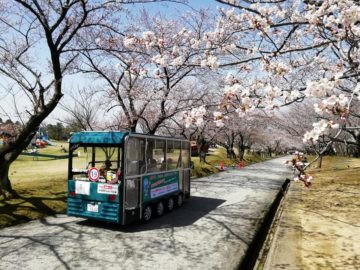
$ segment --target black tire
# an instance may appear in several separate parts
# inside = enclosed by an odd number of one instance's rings
[[[177,207],[181,207],[183,205],[184,199],[183,194],[179,194],[177,197],[176,203]]]
[[[174,208],[175,204],[174,200],[171,196],[167,201],[167,206],[166,204],[167,211],[171,212]]]
[[[156,205],[156,212],[157,216],[161,216],[163,215],[165,210],[164,203],[161,201],[159,201]]]
[[[152,209],[150,205],[149,205],[145,206],[145,207],[143,211],[142,218],[144,222],[146,222],[150,221],[150,220],[152,217]]]

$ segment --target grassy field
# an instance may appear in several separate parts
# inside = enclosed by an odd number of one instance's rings
[[[306,213],[310,213],[303,219],[303,234],[301,254],[304,258],[301,262],[304,265],[312,265],[318,269],[360,269],[360,259],[359,255],[360,243],[360,158],[355,159],[334,157],[327,157],[323,163],[322,169],[313,169],[309,172],[314,174],[314,186],[307,192],[303,191],[302,209]]]
[[[277,265],[282,266],[287,269],[360,269],[360,259],[359,255],[360,243],[360,159],[343,157],[324,157],[322,169],[312,168],[308,171],[314,178],[313,183],[310,188],[304,188],[301,182],[292,184],[291,191],[287,196],[282,214],[282,228],[278,236],[281,240],[276,245],[280,250],[277,258],[281,258]],[[285,264],[292,263],[292,265]]]
[[[321,169],[312,168],[308,171],[314,178],[314,182],[310,189],[303,192],[303,201],[305,209],[309,210],[318,211],[324,210],[337,218],[343,219],[350,223],[358,223],[360,219],[360,193],[359,189],[360,185],[360,159],[356,158],[336,157],[330,156],[325,158]]]
[[[28,156],[20,156],[12,165],[10,169],[10,178],[14,188],[20,197],[18,198],[5,201],[0,201],[0,228],[59,213],[66,213],[67,167],[68,159],[58,159],[44,158],[40,157],[36,160]],[[200,164],[198,156],[192,158],[195,165],[192,176],[193,178],[200,177],[219,172],[217,168],[221,161],[224,161],[225,166],[236,165],[234,162],[226,158],[226,151],[222,148],[214,148],[209,151],[206,164]],[[42,154],[65,155],[60,150],[60,145],[62,144],[67,147],[67,142],[57,142],[56,146],[49,146],[38,151]],[[83,165],[87,163],[86,154],[80,149],[80,157],[74,158],[77,164]],[[249,164],[263,160],[260,157],[247,155],[245,158]]]
[[[218,168],[221,162],[223,162],[225,167],[228,166],[237,166],[237,162],[233,160],[227,158],[226,152],[225,148],[220,147],[218,148],[213,148],[209,149],[209,152],[206,157],[206,164],[201,164],[198,157],[192,157],[192,161],[194,162],[194,168],[192,171],[192,177],[203,177],[210,174],[219,172]],[[246,164],[250,164],[260,162],[267,159],[258,155],[246,153],[244,157]]]
[[[0,201],[0,228],[20,223],[58,213],[64,213],[66,209],[65,205],[66,199],[66,193],[67,159],[60,159],[58,160],[46,158],[39,158],[34,161],[32,157],[20,155],[10,168],[10,178],[14,188],[19,195],[19,198],[4,201]],[[66,143],[58,141],[56,146],[50,146],[39,150],[39,153],[55,155],[65,155],[60,150],[60,144],[68,145]]]

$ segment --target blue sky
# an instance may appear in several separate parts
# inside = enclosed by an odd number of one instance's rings
[[[128,10],[139,9],[145,9],[151,14],[156,15],[156,13],[160,13],[169,17],[176,17],[185,12],[190,11],[197,11],[201,9],[208,9],[215,12],[218,7],[230,7],[219,3],[214,0],[188,0],[185,4],[170,2],[147,3],[145,4],[135,4],[127,6]]]
[[[135,6],[141,6],[145,8],[153,13],[160,12],[165,12],[170,15],[179,15],[178,11],[185,12],[183,11],[188,11],[193,9],[198,10],[202,8],[209,8],[215,10],[217,6],[221,5],[217,2],[213,0],[188,0],[188,4],[181,4],[168,2],[158,3],[150,3],[138,5]]]

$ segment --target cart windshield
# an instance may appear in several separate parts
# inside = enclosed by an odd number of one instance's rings
[[[105,182],[118,183],[121,179],[121,168],[122,164],[121,160],[122,154],[122,147],[77,146],[78,145],[74,145],[71,150],[73,157],[70,163],[70,179],[87,181],[100,182]]]

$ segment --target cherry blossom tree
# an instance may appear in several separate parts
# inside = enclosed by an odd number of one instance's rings
[[[59,120],[64,123],[68,126],[71,126],[74,130],[83,131],[99,130],[103,130],[107,128],[105,121],[106,118],[103,111],[101,108],[102,106],[101,99],[98,95],[96,89],[90,88],[82,88],[73,93],[69,93],[63,100],[60,104],[60,108],[65,112],[67,116]],[[102,120],[99,119],[101,114],[102,112]]]
[[[143,132],[153,134],[167,121],[183,111],[199,105],[204,94],[197,85],[203,83],[199,82],[204,74],[199,67],[202,51],[199,44],[199,40],[207,26],[206,12],[188,15],[179,19],[165,19],[161,15],[151,16],[143,10],[141,16],[134,16],[130,14],[128,19],[129,23],[127,27],[105,32],[92,32],[86,34],[97,38],[95,44],[88,44],[88,50],[82,53],[83,59],[80,70],[91,75],[95,75],[98,79],[108,101],[108,110],[117,112],[126,123],[125,127],[133,131],[140,128]]]
[[[91,28],[104,29],[110,29],[113,24],[121,18],[121,13],[125,4],[137,2],[151,2],[149,1],[116,1],[112,0],[106,1],[95,0],[91,1],[79,0],[48,1],[38,0],[26,1],[24,0],[0,1],[0,30],[2,34],[0,41],[0,71],[5,91],[14,96],[14,108],[22,122],[23,126],[12,140],[0,149],[0,195],[9,192],[14,193],[8,174],[10,165],[28,145],[42,122],[58,105],[64,93],[64,85],[67,76],[71,73],[82,48],[75,41],[79,39],[83,31]]]
[[[203,38],[211,52],[211,59],[220,68],[233,68],[224,81],[223,115],[233,110],[241,117],[259,107],[269,111],[308,99],[317,100],[314,109],[321,117],[304,136],[304,141],[313,145],[325,134],[330,139],[318,153],[319,157],[326,152],[342,133],[359,129],[359,126],[351,126],[350,116],[358,119],[358,114],[354,112],[359,98],[360,52],[359,48],[360,30],[360,6],[358,1],[349,0],[307,1],[227,1],[217,0],[230,8],[221,8],[215,29],[204,34]],[[219,121],[224,118],[219,115]]]
[[[238,157],[240,161],[244,159],[245,150],[249,148],[252,143],[252,138],[254,134],[258,129],[258,127],[254,127],[253,123],[250,119],[250,115],[241,119],[234,113],[228,114],[219,123],[219,117],[221,114],[217,111],[213,112],[213,120],[216,126],[214,129],[215,136],[214,139],[216,143],[224,147],[227,153],[227,157],[232,159],[236,159],[237,157],[233,148],[237,147],[238,151]]]

